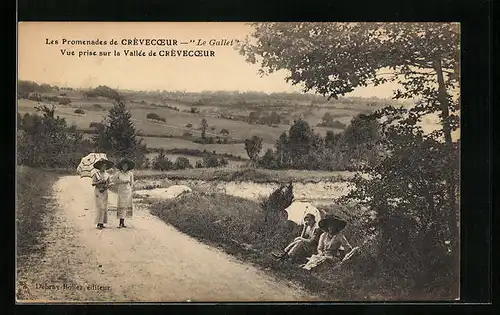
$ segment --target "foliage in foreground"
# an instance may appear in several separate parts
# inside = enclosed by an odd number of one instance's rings
[[[431,294],[424,296],[413,287],[412,279],[401,280],[383,268],[384,261],[379,258],[390,253],[378,252],[378,245],[372,242],[364,245],[361,252],[355,256],[339,269],[335,270],[327,269],[310,272],[304,270],[293,264],[280,264],[269,254],[273,251],[283,248],[300,233],[301,227],[281,217],[273,222],[266,221],[264,210],[259,203],[228,195],[218,194],[207,194],[195,192],[175,199],[153,204],[151,210],[153,214],[187,234],[222,248],[229,253],[247,261],[268,269],[284,279],[296,281],[314,293],[322,295],[325,299],[358,300],[389,300],[406,299],[418,296],[422,298],[439,298]],[[355,224],[349,224],[345,231],[346,236],[354,246],[362,244],[367,234]],[[348,219],[350,223],[359,221],[357,213]]]
[[[50,108],[45,105],[40,105],[35,108],[42,115],[25,113],[24,117],[18,114],[17,151],[17,160],[18,164],[35,167],[72,167],[76,168],[80,160],[90,149],[93,145],[88,141],[83,139],[83,134],[76,129],[76,126],[68,126],[65,119],[54,115],[54,107]]]

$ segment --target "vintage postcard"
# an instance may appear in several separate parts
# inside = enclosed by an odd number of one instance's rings
[[[459,277],[460,23],[327,23],[19,22],[18,27],[16,265],[16,303],[213,302],[237,302],[452,301],[460,298]]]

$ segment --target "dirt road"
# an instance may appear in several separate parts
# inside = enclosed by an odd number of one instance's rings
[[[94,223],[93,190],[88,181],[74,176],[61,177],[54,187],[54,205],[57,209],[51,226],[47,226],[46,244],[47,248],[44,255],[33,259],[29,272],[20,279],[20,286],[28,291],[30,300],[110,301],[122,302],[129,301],[256,301],[309,301],[317,299],[289,283],[285,283],[250,265],[241,262],[217,249],[205,245],[171,227],[149,213],[146,207],[137,203],[134,218],[128,222],[128,228],[118,230],[115,210],[109,212],[108,229],[96,230]],[[115,195],[110,194],[110,206],[116,205]]]

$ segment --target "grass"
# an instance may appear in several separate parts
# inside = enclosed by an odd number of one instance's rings
[[[346,172],[301,171],[297,170],[270,170],[264,169],[242,168],[237,169],[233,168],[203,168],[199,169],[180,170],[170,171],[138,170],[134,173],[137,179],[162,179],[167,178],[173,180],[193,180],[216,181],[216,180],[229,182],[232,181],[250,181],[258,183],[280,183],[297,182],[306,183],[310,182],[314,183],[322,181],[336,182],[341,181],[349,181],[352,177],[354,173]]]
[[[209,152],[213,152],[214,151],[218,154],[230,154],[239,157],[243,159],[248,159],[248,156],[244,147],[244,144],[233,144],[229,145],[225,144],[203,144],[192,142],[192,141],[175,138],[171,138],[147,137],[141,137],[144,141],[148,148],[155,148],[168,150],[179,149],[189,149],[202,151],[205,150]],[[272,145],[267,144],[263,144],[262,154],[264,154],[267,148],[272,148]]]
[[[43,218],[49,218],[53,211],[53,206],[49,198],[51,187],[59,175],[54,172],[47,172],[40,170],[22,166],[18,166],[16,171],[17,173],[17,191],[16,195],[17,199],[16,210],[16,226],[17,238],[16,242],[17,250],[16,254],[17,260],[17,273],[19,274],[30,262],[31,254],[43,252],[45,248],[41,240],[44,234],[44,227]],[[17,297],[22,299],[22,295]]]
[[[218,247],[242,260],[249,262],[263,269],[271,272],[283,280],[292,281],[302,285],[305,289],[325,300],[364,300],[397,299],[399,294],[391,289],[390,275],[376,274],[374,270],[377,263],[369,251],[364,251],[351,259],[338,269],[326,268],[311,272],[300,268],[295,264],[278,262],[269,254],[278,249],[282,249],[290,241],[300,233],[300,227],[289,221],[283,219],[271,227],[266,225],[258,203],[240,198],[222,194],[205,194],[201,192],[195,192],[173,200],[154,202],[151,206],[151,212],[167,223],[172,225],[183,232],[213,246]],[[359,241],[359,232],[346,230],[349,239],[355,246]]]

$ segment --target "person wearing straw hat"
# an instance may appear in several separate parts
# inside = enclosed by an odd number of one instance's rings
[[[110,182],[110,175],[105,171],[113,166],[113,162],[106,159],[100,159],[93,164],[94,168],[98,170],[92,175],[92,186],[95,186],[94,193],[95,202],[96,210],[96,220],[97,228],[101,229],[105,227],[104,224],[107,223],[107,217],[108,195],[108,189]]]
[[[318,242],[321,232],[320,228],[319,228],[314,215],[308,212],[304,217],[304,226],[302,232],[300,236],[296,238],[284,249],[282,253],[278,254],[273,253],[272,255],[276,258],[282,260],[298,260],[303,259],[309,255],[313,254]]]
[[[306,264],[301,266],[305,269],[310,270],[327,261],[334,261],[340,257],[340,251],[346,248],[352,251],[352,247],[348,242],[342,232],[346,226],[347,222],[335,216],[330,216],[319,221],[319,226],[324,232],[320,236],[317,249],[317,254],[311,256]]]
[[[131,160],[126,158],[119,161],[116,165],[118,172],[112,177],[112,181],[113,185],[116,185],[117,195],[117,217],[120,221],[118,228],[125,228],[125,218],[131,218],[133,214],[133,193],[132,191],[134,183],[134,178],[132,170],[135,166],[135,163]]]

